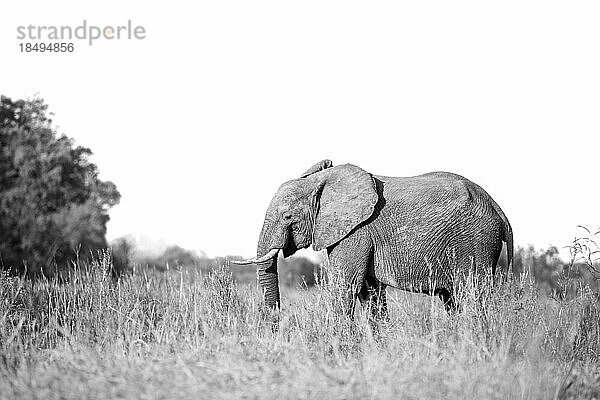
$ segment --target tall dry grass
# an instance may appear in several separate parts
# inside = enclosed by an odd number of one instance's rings
[[[372,333],[365,314],[358,309],[354,323],[343,316],[339,280],[333,270],[312,289],[285,290],[280,314],[264,309],[256,285],[236,284],[225,267],[204,275],[190,270],[159,272],[141,269],[117,282],[110,278],[110,257],[101,258],[86,272],[75,273],[68,282],[44,281],[33,282],[4,275],[0,276],[0,398],[80,399],[85,398],[251,398],[272,399],[287,398],[333,399],[362,398],[451,399],[506,399],[599,398],[600,392],[600,307],[595,296],[583,287],[577,296],[567,299],[542,297],[528,275],[482,282],[470,280],[458,288],[459,312],[446,314],[439,299],[390,290],[390,321],[381,323],[378,335]]]

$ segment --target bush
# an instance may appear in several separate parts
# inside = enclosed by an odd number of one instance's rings
[[[113,182],[99,180],[97,166],[88,161],[92,153],[90,149],[74,145],[73,140],[56,132],[47,113],[47,107],[41,99],[12,101],[9,97],[0,96],[0,267],[19,274],[26,273],[31,276],[50,276],[62,269],[70,267],[70,261],[90,259],[93,253],[107,246],[105,236],[109,209],[118,203],[120,196]]]

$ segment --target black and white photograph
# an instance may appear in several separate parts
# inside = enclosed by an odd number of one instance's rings
[[[446,399],[600,399],[600,2],[590,0],[566,1],[344,1],[230,0],[189,2],[25,0],[0,6],[0,399]]]

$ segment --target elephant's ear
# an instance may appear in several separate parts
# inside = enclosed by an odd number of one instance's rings
[[[326,159],[317,163],[311,167],[300,176],[300,178],[304,178],[317,172],[319,172],[325,169],[330,168],[333,166],[332,160]]]
[[[369,218],[373,213],[378,197],[374,181],[370,174],[358,167],[350,164],[346,164],[333,168],[319,184],[315,192],[316,204],[316,218],[313,233],[313,249],[318,251],[337,243],[346,236],[361,223]]]

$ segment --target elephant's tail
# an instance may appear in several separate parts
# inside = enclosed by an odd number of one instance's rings
[[[506,216],[498,204],[489,196],[491,200],[493,207],[498,215],[502,219],[503,225],[503,240],[506,244],[507,252],[507,266],[509,271],[512,270],[513,264],[514,245],[513,244],[513,234],[511,226]]]

